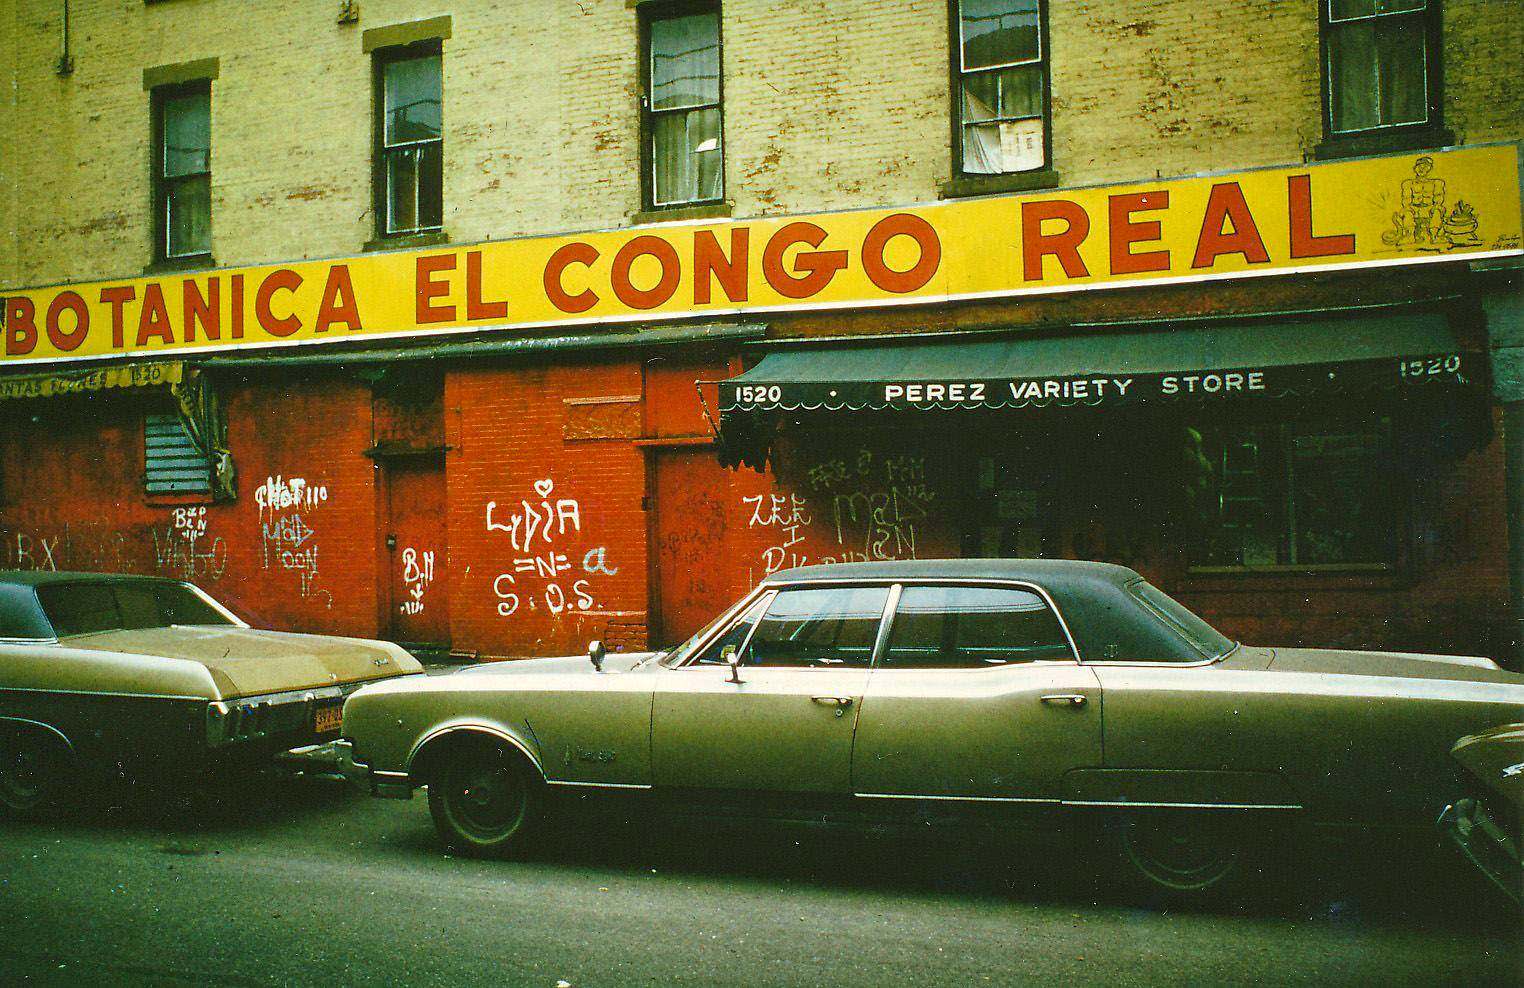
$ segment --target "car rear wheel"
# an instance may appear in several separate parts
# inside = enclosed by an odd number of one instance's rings
[[[523,848],[540,816],[543,784],[517,753],[501,746],[475,745],[447,755],[428,783],[429,806],[439,835],[447,846],[458,852],[480,856],[503,856]]]
[[[68,755],[59,742],[34,731],[22,730],[0,733],[0,811],[12,816],[25,817],[41,815],[56,804],[68,787],[69,763]]]
[[[1247,868],[1248,851],[1244,833],[1240,828],[1183,814],[1162,814],[1157,816],[1134,815],[1120,821],[1116,832],[1122,858],[1133,874],[1154,889],[1183,898],[1206,897],[1228,889]]]

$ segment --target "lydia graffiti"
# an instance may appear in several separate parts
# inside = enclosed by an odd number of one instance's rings
[[[554,479],[546,478],[533,483],[534,500],[521,497],[516,506],[487,502],[485,513],[485,531],[506,534],[513,553],[510,571],[500,573],[493,582],[497,613],[506,619],[526,607],[531,611],[546,610],[551,616],[594,609],[596,602],[590,578],[597,575],[613,576],[619,571],[609,560],[605,545],[584,549],[578,543],[583,535],[580,503],[574,498],[554,497]]]
[[[322,599],[327,607],[332,608],[332,593],[318,585],[320,547],[317,539],[318,533],[309,521],[313,511],[329,501],[327,485],[315,485],[300,477],[285,478],[277,475],[267,479],[254,493],[259,513],[262,568],[282,570],[296,574],[299,594],[304,598]]]

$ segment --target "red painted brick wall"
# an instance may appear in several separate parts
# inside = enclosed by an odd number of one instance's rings
[[[143,492],[143,415],[153,399],[131,393],[11,404],[0,428],[0,567],[97,570],[151,573],[193,580],[262,627],[371,636],[376,631],[374,467],[362,452],[370,443],[369,389],[346,381],[308,381],[298,384],[251,384],[224,387],[231,444],[239,470],[239,499],[228,504],[152,504]],[[260,488],[277,479],[288,492],[293,478],[301,478],[311,493],[301,504],[260,506]]]
[[[591,638],[608,638],[611,646],[644,647],[647,578],[644,458],[629,437],[567,440],[567,399],[640,397],[642,372],[638,362],[568,361],[556,366],[479,368],[453,371],[446,378],[444,407],[449,451],[446,461],[452,642],[492,657],[581,651]]]

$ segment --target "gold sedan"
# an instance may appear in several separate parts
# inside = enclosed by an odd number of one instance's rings
[[[952,560],[815,566],[777,573],[686,643],[667,653],[609,656],[594,642],[589,655],[496,664],[362,689],[345,705],[343,733],[352,773],[377,795],[405,797],[424,785],[444,842],[472,854],[505,852],[529,840],[551,796],[578,792],[633,796],[664,806],[853,819],[993,815],[1067,829],[1079,818],[1107,822],[1138,875],[1176,892],[1200,892],[1228,882],[1258,848],[1298,828],[1428,827],[1453,795],[1448,753],[1456,737],[1522,717],[1524,681],[1485,658],[1258,647],[1234,643],[1131,570],[1114,565],[1056,560]]]

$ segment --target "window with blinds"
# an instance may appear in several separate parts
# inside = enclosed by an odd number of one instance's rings
[[[145,491],[148,496],[211,494],[211,465],[195,444],[177,415],[170,413],[150,413],[145,416]]]

